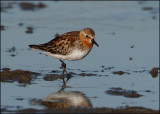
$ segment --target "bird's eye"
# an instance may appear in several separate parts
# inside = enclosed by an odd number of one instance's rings
[[[87,38],[90,36],[86,35]]]

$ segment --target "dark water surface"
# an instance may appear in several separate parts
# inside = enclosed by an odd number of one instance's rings
[[[37,105],[38,99],[45,100],[48,98],[52,101],[59,100],[62,102],[66,100],[66,104],[71,102],[74,104],[68,106],[78,106],[79,103],[86,107],[102,107],[117,108],[123,106],[133,106],[149,108],[155,110],[159,110],[159,75],[153,76],[150,73],[151,68],[159,66],[159,16],[159,8],[158,1],[148,2],[150,1],[143,2],[133,1],[129,2],[119,1],[114,2],[110,1],[106,2],[104,1],[98,2],[81,1],[73,2],[69,1],[65,2],[59,1],[55,2],[51,1],[38,3],[38,1],[28,3],[37,4],[34,6],[32,5],[28,7],[25,3],[20,5],[21,2],[2,2],[1,25],[1,68],[9,68],[12,70],[20,69],[40,73],[30,84],[18,83],[18,81],[6,82],[1,82],[1,108],[5,108],[8,110],[23,109],[27,108],[44,109],[43,105]],[[61,76],[62,70],[59,68],[61,63],[57,60],[47,56],[38,51],[33,51],[28,48],[28,45],[44,43],[50,41],[54,36],[57,33],[61,34],[67,32],[82,29],[86,27],[90,27],[94,29],[96,35],[95,39],[100,46],[99,48],[95,46],[87,57],[80,61],[66,62],[67,66],[67,70],[72,76],[66,84],[66,88],[61,93],[63,82],[62,78],[57,77],[55,80],[55,76]],[[64,97],[68,99],[61,99]]]

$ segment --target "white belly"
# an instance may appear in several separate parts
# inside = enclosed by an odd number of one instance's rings
[[[53,54],[49,52],[43,52],[49,56],[51,56],[51,57],[59,59],[64,61],[67,60],[72,61],[81,59],[85,57],[90,51],[91,50],[81,51],[77,49],[74,50],[67,55]]]

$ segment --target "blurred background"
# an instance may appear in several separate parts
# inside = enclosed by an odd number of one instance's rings
[[[53,39],[56,33],[60,34],[71,31],[79,31],[86,27],[92,28],[95,32],[95,39],[100,47],[94,46],[89,55],[80,61],[66,61],[68,72],[72,72],[72,78],[67,83],[67,87],[64,91],[78,91],[84,94],[92,105],[92,107],[105,107],[116,108],[122,106],[139,106],[148,108],[158,110],[159,106],[159,87],[158,74],[153,76],[151,73],[152,68],[158,68],[159,66],[159,1],[74,1],[27,1],[23,2],[13,1],[1,1],[1,67],[13,70],[19,69],[41,73],[41,75],[32,82],[36,84],[30,84],[24,87],[16,86],[20,84],[15,80],[11,82],[15,83],[2,83],[2,97],[1,95],[2,104],[1,108],[5,108],[8,110],[18,109],[16,106],[21,106],[20,109],[32,107],[33,108],[41,109],[42,107],[36,105],[30,105],[29,99],[38,98],[40,99],[46,96],[50,93],[57,93],[63,84],[61,79],[46,81],[44,77],[49,74],[54,74],[51,70],[56,71],[59,76],[61,73],[60,64],[59,60],[48,57],[39,51],[33,51],[29,49],[28,45],[33,44],[39,44],[47,42]],[[140,96],[135,98],[126,97],[130,92]],[[121,92],[121,95],[114,95],[113,91]],[[15,100],[19,96],[24,100]]]

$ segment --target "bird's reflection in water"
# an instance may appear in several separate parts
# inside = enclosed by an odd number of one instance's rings
[[[65,91],[66,85],[66,84],[70,78],[70,77],[66,72],[67,77],[66,77],[67,79],[65,80],[64,70],[62,74],[63,76],[63,84],[60,90],[56,93],[52,93],[50,94],[46,97],[45,98],[44,100],[39,102],[39,104],[40,104],[49,108],[53,108],[60,109],[74,107],[86,107],[91,108],[92,106],[91,102],[90,101],[82,92],[74,91]]]

